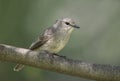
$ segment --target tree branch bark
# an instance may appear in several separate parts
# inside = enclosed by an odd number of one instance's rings
[[[69,75],[80,77],[93,80],[102,81],[120,81],[120,66],[114,66],[107,64],[96,64],[82,61],[78,60],[74,60],[67,58],[62,57],[55,55],[51,55],[53,54],[43,52],[39,53],[34,51],[32,51],[28,49],[20,48],[12,46],[1,44],[0,45],[0,61],[5,61],[9,62],[18,63],[30,66],[37,68],[48,70]]]

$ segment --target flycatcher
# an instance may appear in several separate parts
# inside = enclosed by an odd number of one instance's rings
[[[38,37],[38,40],[33,43],[32,44],[29,48],[30,50],[39,51],[37,52],[44,51],[48,51],[48,52],[56,54],[57,53],[62,49],[63,49],[66,44],[68,41],[70,37],[71,33],[72,32],[74,28],[79,28],[81,27],[77,26],[73,20],[69,18],[62,18],[64,19],[60,19],[56,21],[54,25],[48,28],[44,31],[40,37]],[[17,64],[14,69],[14,71],[18,71],[22,69],[22,68],[25,66],[21,64]]]

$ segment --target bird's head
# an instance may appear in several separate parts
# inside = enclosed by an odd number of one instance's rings
[[[80,27],[76,25],[74,21],[70,18],[62,18],[64,19],[60,19],[56,21],[55,25],[57,28],[69,31],[73,30],[75,28],[80,28]]]

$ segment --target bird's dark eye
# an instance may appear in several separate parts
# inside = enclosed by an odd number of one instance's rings
[[[70,23],[69,22],[65,22],[66,25],[70,25]]]

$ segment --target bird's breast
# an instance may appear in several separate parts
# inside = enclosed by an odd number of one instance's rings
[[[59,32],[61,33],[56,33],[52,36],[54,37],[52,37],[39,49],[42,50],[46,50],[52,53],[57,53],[64,48],[64,47],[67,43],[70,37],[70,34],[67,34],[63,32],[64,33]]]
[[[66,41],[59,39],[52,39],[47,42],[47,44],[48,42],[47,47],[50,52],[57,53],[62,49],[63,49],[66,44]]]
[[[52,53],[57,53],[64,48],[64,47],[68,41],[70,39],[67,37],[53,37],[47,41],[46,44],[45,44],[39,49],[44,50],[46,50]]]

